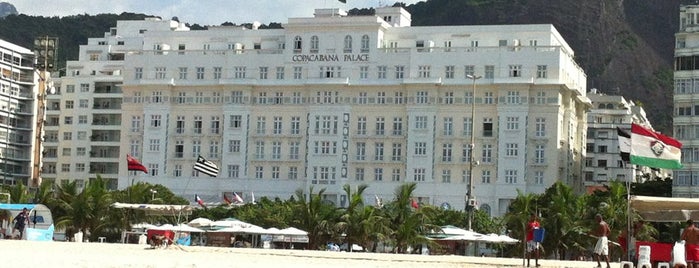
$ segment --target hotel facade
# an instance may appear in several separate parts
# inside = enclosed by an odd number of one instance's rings
[[[540,193],[559,180],[582,192],[586,139],[586,111],[591,107],[586,95],[586,75],[574,60],[573,51],[552,25],[435,26],[411,27],[410,14],[400,7],[382,7],[373,16],[349,16],[340,9],[316,9],[314,17],[289,19],[282,29],[232,26],[211,27],[207,30],[191,31],[182,26],[146,28],[160,21],[142,21],[142,26],[120,24],[105,36],[101,48],[125,57],[108,64],[119,65],[120,74],[112,82],[119,94],[101,97],[120,104],[112,115],[119,118],[120,126],[110,126],[109,146],[120,146],[109,151],[110,174],[117,173],[117,188],[127,188],[134,180],[162,184],[192,201],[196,193],[206,202],[222,202],[224,194],[238,193],[248,202],[253,196],[289,198],[297,190],[326,189],[324,199],[339,206],[347,205],[342,186],[366,184],[365,203],[373,204],[375,196],[390,201],[397,186],[411,181],[418,185],[414,196],[422,203],[463,210],[470,181],[477,206],[494,216],[502,215],[518,193]],[[220,166],[217,178],[200,174],[192,169],[199,155]],[[128,171],[124,160],[127,153],[137,158],[150,170],[148,174]],[[134,35],[133,46],[109,46],[109,42]],[[80,61],[68,65],[69,70],[91,73]],[[91,124],[90,138],[104,130]],[[99,171],[90,169],[81,176],[93,176]],[[56,97],[60,104],[66,97]],[[68,84],[62,80],[63,92]]]

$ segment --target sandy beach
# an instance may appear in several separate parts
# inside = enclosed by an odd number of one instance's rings
[[[166,249],[152,249],[145,245],[106,243],[37,242],[32,241],[0,240],[1,262],[3,267],[218,267],[283,267],[287,268],[300,267],[331,267],[335,268],[348,267],[398,267],[402,268],[423,267],[472,267],[476,268],[507,267],[522,267],[522,259],[451,256],[436,256],[366,253],[355,253],[299,250],[228,248],[212,247],[188,247],[172,246]],[[580,261],[540,260],[541,267],[594,267],[597,263]],[[620,267],[617,262],[612,267]]]

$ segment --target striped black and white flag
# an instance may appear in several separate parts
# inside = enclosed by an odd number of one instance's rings
[[[620,155],[621,157],[624,162],[629,162],[630,160],[631,144],[631,136],[626,130],[622,129],[619,127],[617,127]]]
[[[219,169],[217,165],[212,162],[207,160],[200,155],[199,155],[196,163],[194,166],[194,170],[196,170],[212,177],[216,177],[218,175]]]

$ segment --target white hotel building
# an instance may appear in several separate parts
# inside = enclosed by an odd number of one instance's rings
[[[591,105],[585,96],[586,76],[574,60],[574,53],[552,25],[444,26],[410,27],[410,15],[400,7],[376,8],[376,16],[348,16],[339,9],[318,9],[312,18],[290,18],[282,29],[246,29],[239,27],[216,27],[194,32],[182,27],[169,27],[170,22],[146,21],[129,24],[121,22],[100,41],[94,51],[126,55],[110,63],[121,73],[109,79],[118,94],[97,93],[96,83],[81,82],[82,76],[100,77],[104,64],[88,70],[89,56],[68,65],[69,72],[83,69],[71,84],[89,83],[88,92],[76,96],[88,98],[88,123],[101,113],[96,103],[120,103],[120,109],[103,111],[120,120],[121,126],[90,125],[86,129],[88,137],[108,133],[108,141],[91,141],[93,154],[95,146],[109,146],[105,160],[110,174],[118,167],[118,188],[128,187],[133,180],[162,184],[191,200],[196,193],[207,202],[221,202],[224,193],[238,192],[246,199],[263,196],[289,198],[297,189],[326,188],[325,198],[341,207],[347,202],[342,190],[343,184],[368,184],[365,201],[373,204],[374,194],[388,201],[399,184],[417,182],[416,196],[422,203],[464,209],[469,180],[470,135],[475,134],[473,182],[480,208],[501,216],[517,193],[541,193],[558,179],[582,191],[586,138],[586,111]],[[198,154],[219,165],[221,171],[215,179],[192,170]],[[150,174],[127,172],[125,154],[136,156],[150,170]],[[102,171],[91,169],[80,174],[89,179]],[[75,141],[64,146],[72,148],[89,144]],[[126,37],[122,47],[108,45]],[[58,102],[72,99],[61,93]],[[95,161],[95,157],[84,156],[83,162]],[[147,28],[160,22],[169,26]],[[474,96],[474,81],[466,75],[476,75]],[[90,54],[81,48],[81,57]],[[56,116],[70,116],[61,112]]]

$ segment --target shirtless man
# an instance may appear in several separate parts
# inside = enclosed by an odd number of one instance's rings
[[[601,256],[604,256],[606,262],[607,268],[610,268],[608,252],[609,248],[608,243],[608,237],[610,233],[609,225],[605,222],[600,214],[596,214],[595,218],[598,224],[598,229],[591,235],[597,236],[598,238],[594,251],[594,256],[595,254],[598,263],[597,267],[601,268]]]
[[[685,240],[687,268],[699,268],[699,229],[694,224],[693,220],[687,220],[687,227],[683,231],[680,239]]]

